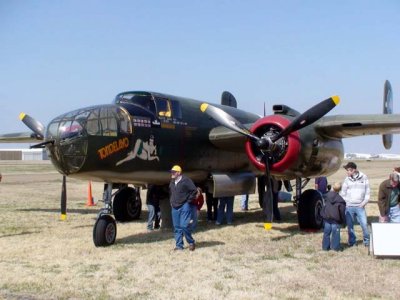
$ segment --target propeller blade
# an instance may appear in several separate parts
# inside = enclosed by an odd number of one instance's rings
[[[270,171],[270,165],[269,158],[267,154],[264,155],[264,159],[266,170],[265,174],[266,180],[266,190],[264,191],[263,208],[264,215],[265,219],[264,222],[264,226],[265,230],[269,230],[272,229],[273,213],[273,197],[271,180]]]
[[[337,105],[338,105],[341,99],[337,96],[334,96],[322,101],[309,109],[296,118],[281,132],[276,136],[272,138],[272,142],[274,142],[281,138],[281,137],[286,136],[293,132],[298,130],[311,124],[318,120],[326,114]]]
[[[29,128],[39,137],[37,138],[43,139],[44,137],[45,128],[44,127],[41,123],[30,116],[22,112],[19,116],[20,120]]]
[[[60,218],[62,221],[66,220],[66,203],[67,199],[66,186],[66,177],[67,176],[63,175],[62,187],[61,198],[61,214]]]
[[[206,103],[202,103],[200,107],[200,110],[204,113],[205,113],[222,125],[234,131],[244,135],[256,141],[260,140],[259,139],[258,137],[254,135],[245,127],[238,121],[232,116],[227,113],[221,109]]]

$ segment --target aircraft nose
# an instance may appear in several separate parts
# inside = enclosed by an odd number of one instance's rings
[[[54,144],[48,148],[50,153],[50,157],[53,163],[62,174],[69,175],[78,172],[82,167],[85,161],[87,155],[88,141],[83,127],[77,121],[56,120],[51,123],[48,128],[48,137],[54,139]]]

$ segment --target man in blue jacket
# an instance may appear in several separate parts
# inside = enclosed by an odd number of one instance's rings
[[[184,246],[183,237],[184,235],[189,246],[189,251],[195,251],[195,241],[192,236],[192,229],[190,225],[190,221],[192,217],[192,211],[191,206],[196,198],[198,192],[196,187],[191,179],[183,175],[181,167],[176,165],[171,168],[171,181],[169,186],[170,192],[170,202],[172,209],[172,218],[174,229],[174,234],[176,245],[174,250],[183,250]]]

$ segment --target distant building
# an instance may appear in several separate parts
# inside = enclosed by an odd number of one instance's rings
[[[0,149],[0,160],[47,160],[49,159],[47,153],[44,149]]]
[[[400,160],[400,154],[376,154],[358,153],[345,153],[344,158],[348,160]]]

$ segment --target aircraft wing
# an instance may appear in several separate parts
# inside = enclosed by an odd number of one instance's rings
[[[28,143],[37,142],[42,139],[37,138],[35,134],[31,132],[22,132],[18,133],[4,134],[0,135],[0,143]]]
[[[346,115],[326,116],[319,120],[315,125],[316,132],[324,136],[332,138],[345,138],[369,135],[395,134],[400,132],[400,114],[370,114],[368,115]]]

